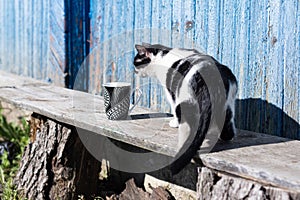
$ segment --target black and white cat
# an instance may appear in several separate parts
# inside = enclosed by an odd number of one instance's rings
[[[235,77],[229,68],[221,64],[212,57],[201,53],[192,49],[169,48],[158,44],[154,45],[143,43],[144,44],[135,46],[138,52],[134,59],[135,73],[143,77],[153,77],[157,78],[165,89],[167,98],[171,105],[172,113],[175,118],[169,122],[170,127],[179,127],[178,148],[180,153],[171,167],[171,171],[175,174],[179,172],[185,165],[189,163],[192,158],[200,147],[209,129],[211,121],[217,119],[212,112],[213,107],[217,107],[212,104],[212,98],[218,99],[219,92],[214,92],[217,94],[210,94],[208,84],[203,80],[218,79],[211,73],[205,73],[215,67],[219,73],[222,85],[225,89],[224,95],[226,96],[222,102],[219,112],[225,116],[223,129],[220,134],[221,140],[230,140],[234,137],[236,130],[234,120],[234,112],[237,89],[237,82]],[[208,74],[212,77],[203,77],[203,74]],[[221,91],[218,87],[215,91]]]

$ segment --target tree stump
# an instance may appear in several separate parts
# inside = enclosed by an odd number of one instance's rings
[[[109,200],[133,200],[137,199],[146,200],[175,200],[175,199],[170,193],[168,190],[162,187],[153,188],[153,190],[151,194],[136,186],[134,179],[131,179],[126,182],[126,187],[124,191],[119,195],[114,195],[106,199]]]
[[[250,180],[215,171],[205,167],[202,167],[199,173],[197,188],[198,200],[207,200],[214,199],[218,200],[237,199],[257,199],[261,200],[268,199],[292,200],[296,200],[300,199],[300,193],[294,192],[290,190],[286,190],[282,188],[277,188],[266,184],[260,183]]]
[[[15,179],[15,183],[19,192],[25,197],[29,199],[77,199],[78,195],[83,195],[88,196],[97,193],[97,189],[98,175],[101,167],[101,163],[88,153],[81,141],[74,127],[42,116],[37,114],[33,114],[30,121],[31,131],[31,143],[25,148],[19,170]]]

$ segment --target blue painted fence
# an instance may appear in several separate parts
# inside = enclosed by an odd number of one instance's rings
[[[46,80],[50,79],[57,84],[62,84],[65,79],[67,86],[97,94],[102,94],[101,83],[109,81],[128,81],[144,90],[141,105],[162,111],[168,111],[169,107],[161,87],[156,80],[148,79],[139,79],[133,75],[133,69],[132,60],[135,53],[133,44],[142,42],[159,43],[174,47],[196,48],[209,54],[230,67],[238,79],[239,83],[239,90],[237,106],[237,126],[245,129],[293,138],[300,138],[300,6],[299,0],[264,0],[260,1],[190,0],[183,1],[175,0],[170,1],[156,0],[151,1],[131,0],[116,0],[112,1],[96,0],[48,0],[44,1],[30,0],[0,0],[0,68],[16,73]]]

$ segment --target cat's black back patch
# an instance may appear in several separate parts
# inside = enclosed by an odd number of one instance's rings
[[[183,59],[175,62],[168,71],[166,81],[166,86],[168,90],[172,97],[173,101],[175,101],[175,95],[179,90],[182,84],[182,82],[186,75],[190,70],[192,67],[191,63],[187,60]]]

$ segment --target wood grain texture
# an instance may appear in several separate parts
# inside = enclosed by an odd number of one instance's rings
[[[130,120],[114,121],[107,120],[104,111],[103,101],[102,97],[81,92],[58,87],[23,77],[17,76],[0,71],[0,100],[13,104],[21,108],[26,109],[55,120],[105,136],[145,149],[161,154],[173,157],[176,153],[177,135],[177,129],[170,128],[168,124],[170,118],[156,114],[142,108],[137,108],[135,113],[132,113]],[[212,153],[200,155],[202,161],[207,167],[239,176],[278,187],[298,191],[300,190],[300,174],[299,161],[300,143],[299,141],[240,130],[233,142],[219,142],[214,148]],[[136,114],[147,114],[148,118]]]
[[[114,195],[108,198],[108,197],[105,199],[110,200],[130,200],[134,199],[153,200],[173,200],[174,198],[167,189],[166,189],[162,187],[153,188],[153,190],[151,193],[145,192],[142,188],[138,188],[135,183],[133,179],[131,179],[126,182],[126,187],[124,191],[119,195]]]
[[[67,42],[66,40],[69,33],[67,27],[65,17],[66,17],[65,8],[65,1],[61,0],[54,0],[49,2],[50,9],[48,15],[46,14],[47,17],[44,17],[43,23],[48,23],[49,29],[49,58],[49,69],[47,72],[48,76],[56,85],[63,86],[65,85],[64,78],[64,73],[66,72],[67,62],[66,52],[67,48]],[[48,26],[44,26],[45,30],[47,30]],[[41,49],[45,51],[45,48]]]
[[[177,129],[168,128],[169,118],[156,118],[153,112],[153,118],[149,117],[136,120],[113,121],[107,120],[104,110],[103,98],[97,95],[91,95],[86,93],[53,86],[29,79],[16,76],[1,72],[0,87],[1,92],[0,97],[1,101],[6,101],[24,109],[29,110],[59,121],[65,123],[106,136],[156,152],[168,155],[175,155],[177,142]],[[142,114],[150,114],[144,109],[136,109],[136,112],[132,114],[132,117]],[[161,131],[163,136],[159,134]]]
[[[165,188],[171,193],[174,198],[179,200],[181,199],[196,200],[197,193],[196,192],[196,191],[174,184],[170,182],[159,179],[156,178],[150,175],[146,174],[145,176],[144,185],[145,189],[148,193],[152,193],[154,189],[159,187],[164,188]]]
[[[171,111],[165,100],[165,96],[156,80],[150,79],[140,79],[133,76],[127,76],[128,73],[132,73],[132,62],[135,51],[133,47],[134,43],[146,42],[159,43],[175,47],[197,48],[214,56],[223,63],[229,66],[237,77],[240,86],[238,95],[241,100],[252,98],[260,99],[260,101],[250,103],[246,102],[237,106],[237,126],[244,129],[293,138],[298,138],[300,132],[299,123],[299,68],[299,26],[295,25],[299,22],[299,2],[294,0],[270,2],[266,0],[258,2],[192,0],[183,2],[179,1],[154,1],[150,4],[139,0],[135,0],[134,3],[117,3],[117,9],[122,4],[127,6],[127,20],[118,20],[118,26],[123,27],[122,31],[130,32],[138,29],[127,39],[127,44],[133,48],[127,58],[119,57],[115,60],[114,54],[105,51],[119,52],[126,48],[122,45],[108,44],[104,50],[104,63],[113,62],[119,63],[123,66],[117,65],[117,72],[112,76],[123,77],[125,72],[119,68],[125,68],[127,81],[132,82],[134,86],[139,86],[145,91],[140,105],[163,111]],[[119,34],[117,27],[109,28],[115,19],[123,19],[122,9],[112,12],[107,12],[116,6],[106,2],[106,13],[99,12],[107,28],[101,30],[101,35],[105,36],[105,41]],[[193,23],[191,30],[185,28],[188,21]],[[113,71],[110,64],[106,64],[110,75]],[[133,26],[127,26],[129,20],[133,21]],[[278,109],[270,109],[269,105],[275,105]],[[298,123],[289,123],[290,119],[286,115]],[[116,42],[122,44],[122,39]],[[92,86],[89,91],[95,91]],[[291,10],[290,15],[285,11]],[[254,119],[258,124],[252,123]],[[103,78],[104,81],[112,80]],[[268,104],[262,102],[267,100]],[[126,71],[129,67],[131,71]]]
[[[89,196],[97,193],[98,175],[101,163],[88,153],[74,129],[74,127],[44,117],[37,114],[33,114],[30,122],[31,130],[31,135],[35,135],[33,141],[25,148],[18,173],[15,178],[15,182],[17,189],[23,197],[30,199],[77,199],[79,195],[83,194]]]
[[[53,82],[59,85],[64,85],[64,71],[69,72],[68,86],[72,87],[77,80],[77,88],[97,94],[102,94],[101,83],[114,80],[131,82],[135,86],[143,87],[144,92],[140,105],[162,111],[170,111],[170,106],[166,103],[164,93],[157,81],[149,79],[140,79],[134,76],[132,62],[135,52],[133,44],[143,42],[160,43],[174,47],[196,48],[214,56],[223,63],[229,66],[237,77],[240,87],[238,95],[240,99],[256,98],[270,103],[283,111],[279,112],[269,109],[260,102],[242,105],[237,110],[239,118],[237,124],[240,128],[293,138],[300,138],[300,127],[290,123],[285,117],[284,113],[299,124],[300,120],[300,105],[299,101],[300,75],[299,69],[300,61],[299,0],[281,0],[252,2],[205,0],[173,1],[165,1],[157,0],[150,2],[138,0],[115,1],[111,2],[103,1],[87,0],[78,2],[57,0],[40,2],[35,0],[30,0],[25,3],[18,0],[1,0],[0,31],[0,69]],[[89,58],[86,67],[80,69],[82,62],[89,52],[94,51],[96,46],[100,49]],[[244,110],[251,111],[254,107],[260,107],[260,111],[248,115]],[[186,28],[188,22],[194,23],[190,30]],[[252,119],[257,119],[258,125],[251,123]],[[83,76],[76,77],[78,70]],[[270,118],[276,118],[275,124]]]
[[[25,2],[17,0],[11,1],[1,1],[1,9],[4,9],[0,18],[0,22],[3,26],[1,34],[0,43],[2,48],[1,56],[0,69],[12,72],[18,74],[33,77],[37,79],[54,82],[58,85],[64,85],[64,76],[61,68],[64,68],[64,61],[62,57],[64,54],[64,27],[64,19],[62,19],[64,10],[63,4],[57,0],[58,1],[40,1],[32,0]]]
[[[200,155],[202,161],[204,165],[212,169],[236,175],[237,176],[256,181],[277,187],[300,192],[300,170],[299,159],[300,153],[299,146],[299,141],[271,136],[243,131],[239,133],[240,138],[232,141],[232,143],[220,145],[221,146],[215,148],[215,153],[204,154]]]
[[[198,200],[205,200],[216,199],[220,200],[233,199],[271,199],[292,200],[296,200],[300,198],[300,193],[298,192],[290,191],[251,181],[252,180],[243,179],[233,176],[229,174],[225,174],[221,172],[215,171],[205,167],[202,167],[199,172],[197,188]]]

